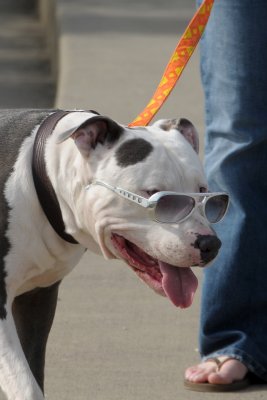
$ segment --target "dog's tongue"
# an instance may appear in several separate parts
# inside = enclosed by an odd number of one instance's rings
[[[178,307],[183,308],[189,307],[192,303],[194,295],[198,285],[198,281],[196,277],[190,268],[186,268],[176,267],[171,265],[164,262],[159,261],[159,265],[161,272],[163,276],[162,283],[163,288],[167,297],[171,300],[174,305]]]

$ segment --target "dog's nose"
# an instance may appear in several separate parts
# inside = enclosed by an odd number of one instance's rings
[[[201,259],[205,264],[214,259],[218,253],[219,250],[221,246],[221,241],[216,237],[218,236],[210,235],[198,235],[198,237],[194,244],[194,247],[200,250],[201,255]]]

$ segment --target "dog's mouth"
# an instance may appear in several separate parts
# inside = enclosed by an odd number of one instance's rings
[[[114,246],[120,255],[142,280],[155,291],[163,296],[167,296],[175,306],[182,308],[187,308],[192,304],[193,298],[198,285],[197,279],[190,268],[182,268],[163,262],[152,257],[146,253],[139,247],[123,237],[113,233],[111,239]]]

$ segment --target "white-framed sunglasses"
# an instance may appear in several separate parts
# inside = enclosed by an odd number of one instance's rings
[[[153,220],[160,223],[166,223],[170,224],[180,223],[190,217],[194,210],[198,207],[202,213],[210,223],[214,224],[222,220],[226,213],[229,205],[229,195],[223,192],[205,193],[182,193],[166,191],[160,191],[147,198],[141,196],[121,188],[114,186],[99,180],[95,180],[84,189],[88,190],[94,185],[100,185],[112,191],[121,197],[149,210],[148,211]]]

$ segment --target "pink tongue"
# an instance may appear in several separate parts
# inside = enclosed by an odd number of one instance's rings
[[[159,265],[161,272],[163,276],[162,283],[163,288],[167,297],[171,300],[174,305],[178,307],[183,308],[189,307],[192,303],[194,295],[198,285],[197,279],[190,268],[182,268],[173,266],[164,262],[159,261]]]

